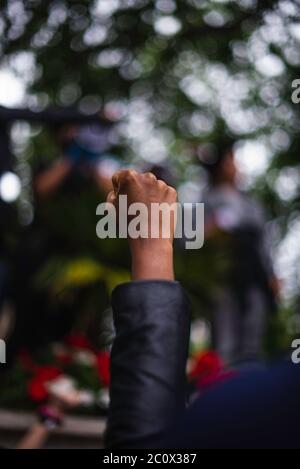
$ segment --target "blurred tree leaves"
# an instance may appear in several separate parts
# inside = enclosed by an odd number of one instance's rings
[[[108,104],[117,106],[122,115],[119,131],[124,153],[130,161],[167,161],[176,168],[178,184],[190,180],[194,145],[210,141],[221,144],[226,133],[240,141],[251,138],[263,142],[270,155],[270,164],[252,189],[263,202],[272,218],[276,220],[279,240],[284,237],[292,220],[299,217],[299,183],[288,197],[282,189],[286,169],[299,170],[300,141],[299,136],[299,107],[291,102],[292,82],[300,76],[299,2],[286,0],[222,0],[103,0],[87,1],[65,0],[6,0],[1,3],[0,15],[2,63],[7,63],[22,75],[26,69],[30,57],[34,59],[27,103],[31,108],[39,109],[48,104],[67,106],[75,104],[85,112],[93,112]],[[101,262],[121,269],[129,265],[123,246],[113,242],[98,243],[94,231],[94,222],[86,210],[85,200],[81,193],[76,204],[76,214],[85,228],[76,231],[77,240],[96,261],[87,267],[86,260],[79,261],[80,279],[107,276],[110,288],[115,283],[114,276]],[[215,268],[207,249],[196,256],[177,257],[178,272],[194,296],[211,288],[211,279]],[[67,216],[68,209],[61,206],[62,217],[56,216],[56,226],[71,233],[72,220]],[[64,269],[58,274],[54,283],[60,286],[70,284],[70,264],[66,263]],[[41,147],[49,149],[41,133],[31,146],[31,156],[38,156]],[[199,269],[198,265],[205,265],[205,269]]]
[[[169,156],[172,161],[185,157],[188,164],[186,142],[220,141],[225,131],[238,139],[263,137],[272,155],[271,169],[278,175],[282,167],[298,165],[299,143],[297,136],[299,125],[299,107],[291,103],[291,82],[297,78],[300,63],[299,42],[299,2],[284,1],[228,0],[221,2],[202,0],[116,0],[74,1],[7,0],[1,3],[0,14],[3,33],[0,41],[3,61],[7,61],[21,73],[26,59],[25,52],[33,55],[35,64],[30,85],[29,106],[38,108],[48,103],[63,105],[77,104],[88,113],[110,101],[124,104],[124,144],[130,154],[152,159],[145,133],[141,126],[130,125],[133,114],[140,114],[149,128],[150,142],[155,142],[151,153],[159,152],[157,140],[161,139],[167,148],[163,156]],[[286,208],[269,180],[265,177],[262,190],[258,192],[274,215],[286,216]]]

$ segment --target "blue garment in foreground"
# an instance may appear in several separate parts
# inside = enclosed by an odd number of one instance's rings
[[[246,372],[208,392],[196,401],[186,414],[175,432],[167,442],[167,446],[175,448],[253,448],[257,449],[282,448],[300,448],[300,366],[288,362],[270,366],[266,369],[250,372]]]

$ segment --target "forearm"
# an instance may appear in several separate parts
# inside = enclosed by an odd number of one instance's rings
[[[144,239],[137,242],[135,241],[133,247],[131,244],[132,264],[132,280],[153,280],[162,279],[171,281],[174,280],[173,248],[172,244],[168,241],[157,239],[158,240]]]
[[[45,198],[53,193],[62,183],[71,171],[72,167],[72,162],[67,159],[60,159],[54,166],[40,174],[35,181],[35,189],[37,196],[41,198]]]
[[[38,449],[43,447],[50,433],[49,429],[44,424],[40,423],[36,423],[28,432],[18,445],[17,449]]]

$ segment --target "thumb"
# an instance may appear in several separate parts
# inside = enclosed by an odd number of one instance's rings
[[[117,197],[115,193],[115,191],[110,191],[107,196],[106,202],[111,204],[116,205]]]

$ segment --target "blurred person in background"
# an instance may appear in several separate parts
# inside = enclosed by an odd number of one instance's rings
[[[94,221],[92,215],[85,222],[85,226],[83,231],[83,215],[75,209],[78,198],[89,197],[89,192],[93,186],[95,198],[104,198],[111,187],[111,173],[116,170],[116,164],[108,151],[112,145],[111,136],[114,131],[114,124],[97,116],[83,116],[79,113],[55,110],[41,113],[34,113],[24,110],[14,111],[0,109],[8,119],[26,119],[49,124],[60,155],[53,163],[47,164],[40,158],[33,170],[33,189],[35,205],[35,215],[33,221],[23,232],[15,257],[12,289],[14,296],[16,323],[7,348],[8,366],[13,365],[13,359],[22,347],[34,350],[54,340],[59,340],[69,332],[75,320],[76,316],[71,299],[61,301],[58,297],[54,300],[47,288],[38,286],[41,276],[51,278],[51,262],[59,258],[64,259],[84,255],[89,249],[87,240],[83,239],[87,231],[91,232],[94,240]],[[70,223],[75,231],[71,240],[69,234]],[[87,210],[92,213],[92,203]],[[50,272],[46,270],[50,267]]]
[[[235,160],[233,146],[231,145],[218,150],[214,149],[199,150],[199,159],[206,169],[209,177],[209,187],[204,197],[206,216],[205,234],[207,239],[210,239],[221,260],[227,259],[227,266],[220,278],[215,278],[216,290],[213,309],[212,325],[213,345],[227,365],[242,361],[254,361],[263,357],[263,340],[266,328],[268,313],[276,311],[276,299],[279,293],[277,280],[274,273],[270,252],[270,245],[266,231],[266,220],[261,206],[251,197],[239,190],[238,183],[238,171]]]
[[[60,190],[66,189],[67,185],[73,185],[74,190],[80,190],[79,186],[75,187],[79,180],[96,183],[100,191],[105,195],[111,190],[111,175],[116,169],[113,162],[113,157],[108,152],[112,144],[111,140],[114,130],[108,123],[104,123],[98,123],[79,125],[65,125],[59,128],[56,133],[58,144],[62,152],[62,157],[52,165],[50,167],[40,166],[39,170],[35,177],[35,190],[38,199],[43,199],[51,196]],[[113,169],[109,171],[108,162],[111,158]]]

